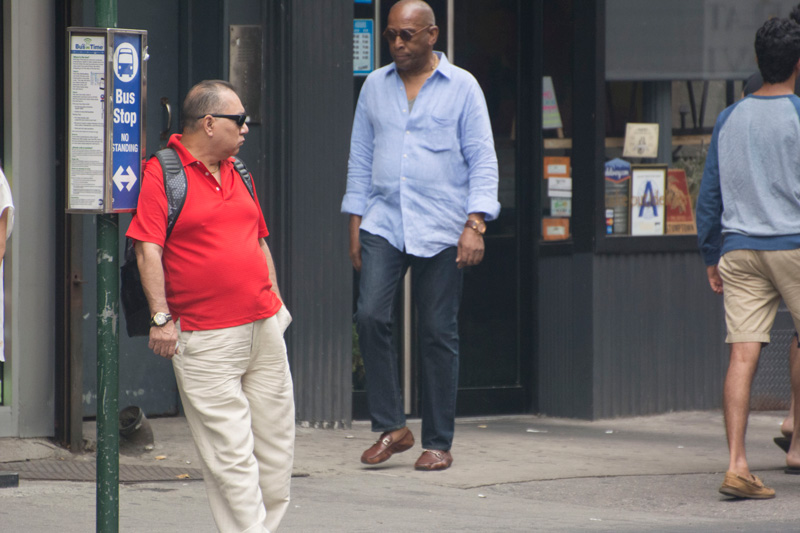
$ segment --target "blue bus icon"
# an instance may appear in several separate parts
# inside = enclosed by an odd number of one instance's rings
[[[120,77],[127,76],[133,76],[134,72],[134,58],[133,53],[130,49],[124,48],[119,50],[117,66],[117,73]]]

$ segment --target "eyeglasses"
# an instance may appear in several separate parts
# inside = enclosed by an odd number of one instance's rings
[[[418,33],[429,29],[435,25],[429,25],[425,27],[418,29],[414,31],[407,29],[403,29],[399,31],[389,28],[385,29],[382,36],[390,42],[394,42],[399,34],[401,41],[408,42]]]
[[[197,118],[199,120],[204,118],[208,116],[220,118],[226,118],[232,120],[236,122],[237,126],[241,128],[245,123],[249,115],[243,114],[208,114]]]

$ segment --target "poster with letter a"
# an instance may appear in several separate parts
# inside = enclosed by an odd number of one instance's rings
[[[635,236],[656,235],[663,235],[665,231],[665,203],[664,198],[667,173],[667,165],[643,165],[632,167],[630,210],[631,235]]]

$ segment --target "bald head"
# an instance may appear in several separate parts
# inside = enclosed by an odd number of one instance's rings
[[[433,11],[429,4],[422,0],[400,0],[391,7],[390,15],[397,10],[399,14],[401,11],[405,16],[401,18],[415,17],[423,26],[436,25],[435,16]]]

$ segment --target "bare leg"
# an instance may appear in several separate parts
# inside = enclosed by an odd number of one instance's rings
[[[792,390],[792,394],[789,413],[782,423],[780,429],[782,434],[787,437],[791,437],[793,433],[795,410],[795,391],[797,386],[793,378],[791,384]],[[796,365],[800,362],[800,348],[798,348],[798,338],[795,334],[790,344],[790,352],[789,361],[790,373],[794,374]]]
[[[795,398],[794,391],[793,389],[791,398],[790,409],[786,417],[782,422],[780,430],[783,436],[790,438],[792,436],[794,424]],[[792,386],[794,390],[794,385],[792,385]]]
[[[723,396],[726,431],[730,455],[730,462],[728,470],[750,480],[750,471],[746,460],[745,445],[745,436],[749,412],[750,393],[752,381],[756,370],[761,347],[760,343],[756,342],[731,344],[729,366],[725,380]],[[798,442],[798,460],[800,460],[800,442]],[[800,381],[800,371],[797,377]]]
[[[790,412],[793,422],[794,435],[800,435],[800,410],[795,409],[795,406],[800,399],[800,349],[797,348],[797,343],[793,342],[790,354],[790,367],[792,398]],[[792,438],[792,442],[788,452],[786,461],[788,466],[800,466],[800,438]]]

